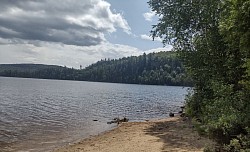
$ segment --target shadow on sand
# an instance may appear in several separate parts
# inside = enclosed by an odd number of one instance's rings
[[[187,151],[203,151],[203,149],[206,145],[210,143],[211,142],[207,139],[200,137],[196,131],[194,129],[189,120],[183,120],[183,118],[177,117],[179,118],[174,118],[167,121],[158,122],[153,125],[147,129],[145,131],[147,135],[149,135],[154,136],[158,138],[157,142],[161,142],[163,143],[162,152]]]

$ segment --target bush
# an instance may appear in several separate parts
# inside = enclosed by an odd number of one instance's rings
[[[243,135],[243,134],[237,136],[237,138],[234,138],[230,140],[230,144],[224,146],[224,148],[226,151],[235,152],[250,152],[250,134],[249,134],[250,132],[248,132],[248,134],[247,135]]]

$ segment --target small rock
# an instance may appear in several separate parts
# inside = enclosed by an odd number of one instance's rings
[[[114,118],[113,121],[107,122],[107,124],[117,123],[118,124],[122,122],[128,122],[129,120],[129,119],[125,117],[122,119],[118,118]]]
[[[99,121],[96,119],[92,120],[95,121]]]
[[[174,117],[174,113],[170,112],[169,115],[170,117]]]

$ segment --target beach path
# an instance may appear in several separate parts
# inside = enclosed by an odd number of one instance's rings
[[[120,124],[117,128],[99,135],[88,138],[81,141],[72,145],[66,146],[58,149],[53,152],[199,152],[203,151],[204,147],[213,143],[209,140],[199,136],[192,126],[189,121],[183,121],[183,119],[179,117],[173,117],[159,120],[154,120],[146,122],[129,122]]]

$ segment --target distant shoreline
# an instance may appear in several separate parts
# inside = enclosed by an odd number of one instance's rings
[[[202,152],[205,146],[213,143],[209,140],[205,138],[199,136],[192,126],[188,120],[184,121],[182,118],[177,116],[177,117],[166,118],[164,119],[152,120],[145,122],[129,122],[120,124],[117,128],[105,132],[99,135],[89,137],[71,145],[64,146],[57,149],[52,152],[80,152],[84,151],[93,152],[135,152],[133,151],[140,152],[150,152],[173,151],[198,151]]]
[[[71,68],[64,66],[40,64],[0,64],[0,76],[18,77],[33,78],[49,79],[70,80],[101,82],[103,82],[133,84],[159,85],[176,86],[192,86],[192,81],[189,76],[184,66],[179,58],[177,58],[176,52],[160,52],[156,53],[143,54],[139,56],[135,56],[125,57],[117,59],[102,59],[86,67],[82,68],[82,66],[78,69]]]
[[[98,82],[102,83],[106,83],[119,84],[127,84],[138,85],[142,85],[157,86],[166,86],[181,87],[193,87],[191,86],[174,85],[168,85],[152,84],[143,84],[133,83],[129,83],[113,82],[109,82],[99,81],[95,81],[79,80],[70,80],[58,79],[54,79],[40,78],[24,77],[18,77],[2,76],[0,74],[0,79],[1,77],[8,78],[14,78],[27,79],[31,79],[46,80],[52,80],[67,81],[82,82],[95,82],[99,83]]]

